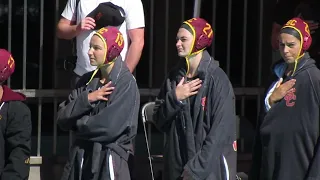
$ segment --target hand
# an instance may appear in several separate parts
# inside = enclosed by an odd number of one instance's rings
[[[105,97],[109,95],[110,95],[114,89],[114,87],[110,87],[111,85],[111,81],[109,82],[105,85],[99,89],[95,91],[88,94],[88,100],[90,103],[101,100],[107,101],[109,99]]]
[[[315,21],[311,20],[305,20],[305,21],[308,25],[309,26],[310,34],[312,34],[316,31],[315,30],[319,28],[319,23]]]
[[[292,87],[295,85],[296,80],[294,79],[292,79],[282,84],[281,83],[283,82],[283,78],[279,78],[281,79],[278,81],[275,89],[269,98],[269,103],[271,107],[275,102],[276,102],[283,98],[286,94],[291,92],[295,90],[296,89]]]
[[[180,101],[185,99],[189,97],[198,93],[198,90],[201,86],[202,81],[198,78],[184,84],[183,85],[184,81],[184,76],[180,81],[176,88],[175,92],[176,94],[177,100]]]
[[[93,30],[95,27],[96,26],[95,21],[94,19],[90,17],[87,17],[83,19],[77,26],[77,31],[82,32],[80,31],[89,30]]]
[[[181,176],[183,180],[192,180],[192,178],[188,172],[189,171],[184,170]]]

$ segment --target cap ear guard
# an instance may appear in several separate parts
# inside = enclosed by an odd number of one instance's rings
[[[309,49],[312,43],[312,39],[308,33],[307,36],[306,34],[304,38],[303,36],[303,40],[302,49],[305,51]]]
[[[114,43],[110,48],[109,46],[107,58],[108,61],[112,61],[115,57],[118,57],[122,50],[118,45],[117,47]]]
[[[4,80],[11,76],[11,71],[10,73],[9,68],[7,64],[4,69],[0,71],[0,82],[6,81]]]
[[[210,46],[212,40],[207,37],[207,35],[201,34],[196,42],[197,42],[195,45],[195,49],[199,51],[200,50],[206,47]]]

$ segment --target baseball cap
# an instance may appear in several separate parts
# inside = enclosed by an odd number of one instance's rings
[[[125,18],[125,13],[122,7],[116,5],[110,2],[104,2],[106,3],[101,3],[91,12],[86,16],[94,19],[96,24],[95,30],[97,30],[107,26],[119,26],[124,22]]]

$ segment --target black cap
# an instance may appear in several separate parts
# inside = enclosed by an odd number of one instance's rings
[[[91,12],[86,16],[94,19],[96,24],[95,30],[99,29],[103,27],[110,26],[118,26],[122,24],[124,22],[125,18],[125,14],[124,9],[110,2],[104,2],[106,3],[101,3]]]

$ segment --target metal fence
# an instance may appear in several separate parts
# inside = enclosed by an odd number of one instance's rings
[[[222,3],[216,0],[211,1],[201,0],[192,1],[180,0],[171,1],[167,0],[161,2],[153,0],[143,0],[146,18],[146,27],[145,50],[140,63],[137,69],[136,73],[138,84],[140,79],[147,78],[144,84],[144,88],[140,88],[141,98],[146,97],[146,101],[151,100],[157,95],[159,85],[168,71],[174,63],[170,61],[172,55],[175,50],[173,47],[175,39],[175,33],[181,22],[194,14],[207,17],[213,28],[216,32],[216,37],[209,51],[212,55],[222,62],[222,67],[230,78],[234,86],[234,90],[237,97],[237,111],[242,116],[247,116],[252,111],[247,109],[247,102],[253,99],[253,103],[256,108],[253,117],[256,117],[260,108],[260,103],[264,88],[262,87],[263,75],[263,70],[267,68],[268,64],[264,63],[268,57],[268,48],[264,49],[269,41],[264,43],[264,36],[269,34],[266,28],[264,4],[268,2],[261,0],[242,0],[241,2],[229,0]],[[52,127],[52,155],[57,154],[57,144],[58,130],[56,122],[58,102],[67,95],[71,90],[56,88],[61,80],[57,78],[59,76],[55,62],[61,55],[60,41],[55,36],[53,29],[50,34],[43,29],[47,28],[44,22],[46,10],[52,12],[51,24],[50,28],[54,29],[60,17],[61,9],[64,5],[66,1],[58,1],[52,2],[41,0],[24,0],[22,4],[22,25],[21,30],[23,35],[22,40],[18,42],[14,40],[13,26],[17,3],[11,0],[9,0],[2,5],[7,9],[7,14],[5,22],[7,26],[7,49],[12,52],[14,43],[22,43],[22,49],[17,48],[13,51],[21,55],[15,60],[21,62],[22,67],[20,68],[22,77],[17,77],[22,79],[22,87],[14,90],[23,93],[28,97],[34,99],[31,103],[37,103],[37,125],[36,132],[37,130],[36,152],[35,156],[38,163],[41,163],[41,139],[43,119],[42,118],[43,114],[42,109],[44,99],[53,104],[52,115],[53,122]],[[39,32],[36,45],[31,45],[32,37],[28,37],[28,31],[36,27],[30,27],[28,15],[31,9],[27,7],[33,3],[39,5],[34,9],[38,12],[37,19],[39,22]],[[28,53],[28,47],[37,48],[38,79],[28,79],[27,65],[30,60]],[[52,42],[51,54],[54,55],[49,59],[44,59],[44,39]],[[43,81],[53,81],[51,89],[43,89]],[[36,88],[27,88],[27,83],[34,80],[38,83]],[[241,37],[239,42],[235,43],[239,46],[234,47],[233,37]],[[52,69],[46,69],[42,68],[48,63],[51,63]],[[53,78],[44,76],[47,71],[51,71]],[[9,78],[8,85],[10,86],[13,80]],[[255,44],[248,47],[248,41]],[[254,66],[254,72],[247,69]],[[234,25],[241,21],[242,26]],[[159,64],[159,58],[162,59],[160,67]],[[159,47],[163,47],[160,54]],[[225,14],[220,13],[222,8]],[[248,79],[252,82],[249,86]],[[225,42],[222,45],[218,42]],[[249,56],[248,53],[255,53]],[[51,10],[47,9],[51,6]],[[241,54],[237,54],[240,50]],[[254,22],[254,25],[249,23]]]

